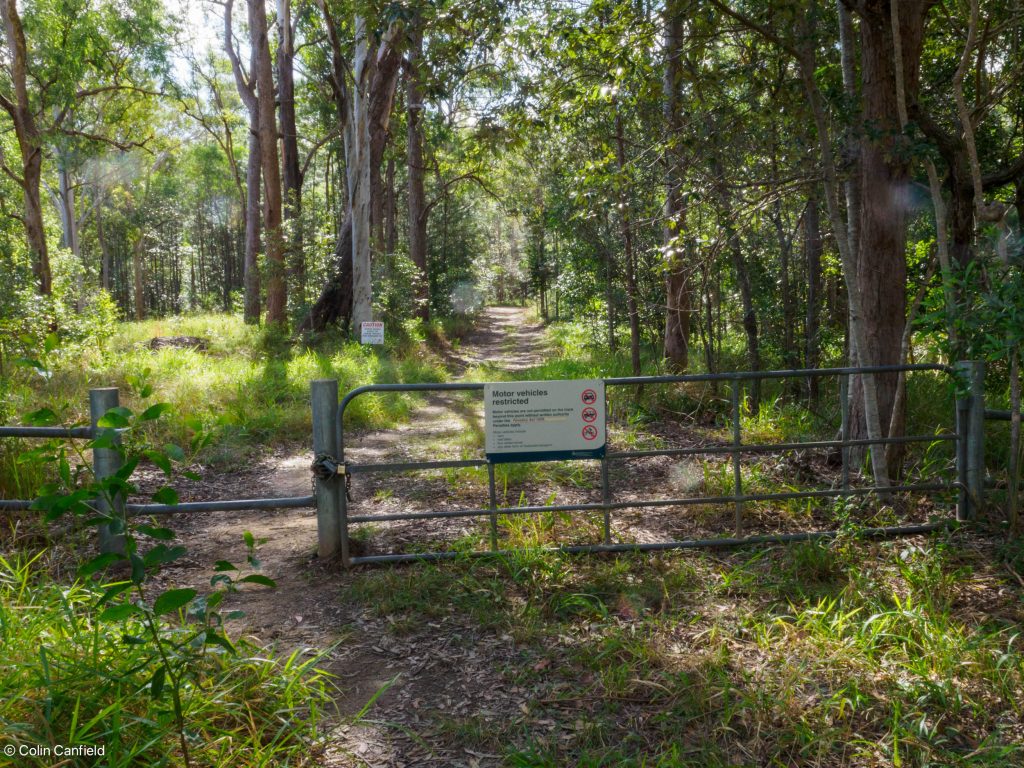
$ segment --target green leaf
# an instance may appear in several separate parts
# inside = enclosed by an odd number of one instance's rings
[[[104,605],[118,595],[121,594],[129,589],[133,586],[131,582],[121,582],[108,586],[96,605]]]
[[[146,565],[142,558],[133,552],[129,557],[131,565],[131,580],[133,584],[141,584],[145,579],[145,571]]]
[[[212,629],[208,629],[205,636],[206,643],[219,645],[233,654],[235,653],[235,648],[226,637]]]
[[[152,499],[159,504],[174,505],[178,505],[178,494],[176,490],[169,486],[163,486],[153,494]]]
[[[169,590],[158,596],[154,603],[153,609],[155,616],[161,616],[175,611],[190,602],[197,594],[197,590],[189,588],[176,589]]]
[[[164,413],[171,410],[172,406],[167,403],[157,403],[147,408],[138,418],[142,421],[148,421],[157,419]]]
[[[166,668],[162,666],[157,668],[152,677],[150,683],[150,694],[152,699],[158,699],[162,694],[166,677]]]
[[[97,556],[80,566],[77,571],[78,578],[84,579],[89,577],[112,564],[124,559],[124,556],[116,553],[106,553]]]
[[[217,572],[232,571],[236,571],[239,569],[228,561],[224,560],[220,560],[215,563],[214,570]]]
[[[147,567],[153,567],[157,565],[173,562],[188,552],[184,546],[169,547],[164,544],[159,544],[145,554],[144,559],[144,565]]]
[[[23,357],[16,360],[16,365],[27,367],[31,367],[41,372],[46,371],[46,368],[39,360]]]
[[[133,413],[125,407],[118,406],[110,409],[103,414],[97,421],[97,426],[103,428],[110,428],[117,429],[124,428],[129,426],[129,419]]]
[[[168,443],[163,446],[163,451],[168,457],[174,461],[184,461],[186,457],[182,448],[175,444],[171,443]]]
[[[95,439],[89,442],[87,447],[94,449],[114,449],[118,447],[117,438],[118,440],[116,433],[110,432],[104,432]]]
[[[245,531],[243,534],[243,538],[246,545],[251,550],[255,545],[255,539],[253,535],[250,531]]]
[[[44,341],[44,351],[47,353],[51,352],[59,346],[60,341],[58,336],[55,332],[51,332],[46,337]]]
[[[237,580],[237,583],[253,583],[258,584],[272,588],[276,588],[276,581],[266,576],[259,574],[252,574]]]
[[[184,471],[180,473],[186,478],[195,481],[199,481],[201,478],[199,474],[193,471]]]
[[[145,456],[155,465],[163,471],[166,476],[170,477],[172,473],[172,467],[170,459],[166,455],[160,451],[152,449],[148,449],[144,451]]]
[[[140,608],[133,603],[125,603],[109,606],[99,614],[100,621],[123,621],[131,616],[141,614]]]
[[[61,423],[58,415],[50,408],[44,407],[26,414],[24,418],[27,425],[34,426],[51,426]]]
[[[152,385],[147,383],[138,388],[138,393],[141,399],[145,399],[151,396],[153,390]]]
[[[166,541],[175,539],[175,534],[171,529],[147,525],[136,525],[135,530],[154,539]]]

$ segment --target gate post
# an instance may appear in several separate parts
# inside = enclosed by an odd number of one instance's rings
[[[117,388],[96,388],[89,390],[90,418],[94,439],[110,434],[114,443],[119,446],[121,442],[120,433],[113,429],[98,428],[98,421],[109,410],[119,406],[119,392]],[[107,448],[93,447],[93,471],[95,480],[99,481],[114,475],[122,467],[122,454],[115,448]],[[113,534],[108,524],[103,524],[98,527],[98,546],[101,553],[125,554],[125,534]],[[102,513],[110,513],[123,519],[125,515],[125,500],[123,494],[117,493],[109,500],[102,496],[96,499],[97,510]]]
[[[980,361],[962,361],[957,363],[956,368],[962,379],[962,386],[966,387],[960,399],[967,402],[958,404],[958,413],[962,413],[966,416],[957,427],[962,440],[966,440],[966,450],[959,455],[967,454],[965,460],[966,465],[959,474],[966,480],[967,489],[965,509],[958,508],[958,520],[974,520],[984,505],[984,388],[985,363]]]
[[[324,455],[338,458],[338,443],[335,421],[338,404],[338,382],[334,379],[319,379],[311,382],[312,429],[314,458]],[[341,548],[342,535],[341,528],[343,524],[340,511],[340,487],[338,476],[334,475],[328,479],[315,478],[315,487],[318,539],[318,557],[325,559],[337,554]]]

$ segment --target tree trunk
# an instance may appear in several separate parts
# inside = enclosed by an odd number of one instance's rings
[[[243,274],[244,290],[244,321],[249,324],[259,324],[261,312],[261,283],[258,260],[260,245],[261,165],[258,113],[254,111],[250,115],[250,125],[246,182],[245,241]]]
[[[295,111],[294,78],[294,43],[291,13],[291,0],[277,0],[278,47],[277,52],[278,94],[280,120],[283,199],[284,206],[283,213],[288,235],[288,271],[300,296],[304,299],[305,289],[305,266],[301,220],[301,182]]]
[[[7,68],[12,82],[15,98],[3,100],[2,105],[12,119],[21,157],[21,170],[19,182],[23,190],[24,204],[24,226],[33,271],[40,294],[49,296],[52,292],[52,276],[45,234],[41,196],[42,139],[32,108],[27,83],[27,53],[25,36],[15,0],[0,0],[0,17],[3,21],[6,44],[9,59]]]
[[[690,277],[691,268],[686,262],[686,237],[687,215],[683,184],[683,161],[679,147],[684,135],[680,93],[683,69],[682,62],[684,43],[684,13],[680,0],[668,0],[664,13],[665,37],[665,67],[663,83],[663,110],[667,141],[664,216],[665,222],[662,233],[662,243],[665,262],[666,306],[664,337],[664,356],[671,372],[684,373],[688,366],[692,304]]]
[[[623,177],[620,181],[620,219],[624,248],[624,257],[626,274],[627,306],[630,330],[632,371],[634,376],[641,375],[639,320],[637,302],[637,291],[630,212],[627,186]],[[620,112],[616,106],[615,122],[616,142],[616,153],[619,175],[625,177],[625,154],[623,125]]]
[[[397,236],[396,215],[395,162],[394,158],[389,158],[386,166],[385,183],[385,197],[383,214],[385,221],[384,247],[385,253],[389,258],[395,252]]]
[[[146,312],[143,250],[146,237],[145,232],[141,232],[133,246],[132,253],[133,283],[134,318],[137,322],[145,319]]]
[[[336,254],[343,245],[348,247],[347,255],[335,260],[335,272],[328,280],[307,317],[300,326],[300,330],[323,331],[327,323],[341,321],[344,326],[352,319],[354,266],[352,262],[357,247],[354,236],[351,193],[346,204],[348,211],[338,236]],[[370,130],[369,146],[370,164],[380,164],[387,141],[387,130],[396,87],[401,57],[397,47],[398,29],[394,24],[383,37],[376,53],[376,63],[370,82],[368,126]],[[324,21],[332,51],[332,59],[330,83],[336,107],[338,124],[345,139],[345,153],[348,160],[353,150],[351,114],[354,98],[346,84],[345,75],[347,67],[338,30],[324,0],[318,0],[317,4]],[[368,269],[368,231],[371,223],[367,220],[362,224],[366,231]],[[346,172],[351,172],[351,162],[347,162]],[[367,78],[371,74],[363,71],[362,78]],[[365,289],[369,290],[368,273]]]
[[[749,272],[740,241],[732,223],[732,209],[729,203],[725,201],[723,210],[724,216],[723,228],[728,242],[728,247],[740,291],[743,315],[742,322],[747,341],[748,364],[751,371],[761,371],[761,361],[759,347],[759,332],[756,313],[753,302]],[[755,414],[759,412],[761,392],[761,379],[752,379],[751,388],[747,401],[747,406],[750,413]]]
[[[910,171],[909,154],[902,146],[889,0],[867,0],[857,9],[861,16],[861,103],[864,122],[873,129],[861,142],[861,190],[863,196],[860,223],[861,248],[857,266],[857,280],[862,303],[863,345],[857,344],[859,365],[895,365],[900,363],[900,348],[906,317],[906,212],[909,206]],[[934,0],[901,0],[899,42],[902,50],[903,86],[908,94],[916,95],[925,17]],[[896,374],[875,375],[879,421],[883,425],[890,423],[898,378]],[[863,382],[859,377],[854,383],[851,417],[852,437],[861,439],[867,435],[863,397],[859,395]]]
[[[818,368],[820,361],[821,279],[822,275],[821,262],[823,247],[820,225],[820,205],[817,188],[810,193],[804,215],[804,244],[807,280],[805,362],[807,368]],[[819,397],[819,383],[816,377],[811,377],[808,381],[808,397],[812,408],[817,404]]]
[[[76,311],[80,313],[85,309],[85,285],[84,281],[85,269],[81,253],[78,220],[75,212],[76,204],[75,188],[72,182],[66,159],[62,154],[58,154],[58,198],[60,215],[62,227],[62,246],[72,253],[76,265],[76,294],[75,301]]]
[[[101,251],[101,288],[105,291],[111,293],[112,277],[112,265],[110,249],[104,231],[102,211],[102,201],[95,206],[94,212],[96,223],[97,240]]]
[[[351,313],[352,299],[352,225],[351,215],[346,215],[336,242],[334,254],[335,268],[309,313],[298,328],[299,332],[321,331],[331,324],[338,323],[346,330]]]
[[[254,324],[259,323],[261,308],[261,283],[258,262],[260,243],[261,162],[259,117],[261,113],[257,99],[254,78],[258,63],[258,54],[255,46],[250,46],[250,77],[246,79],[234,47],[232,20],[233,0],[227,0],[224,12],[224,28],[225,45],[240,98],[248,110],[249,122],[248,156],[246,178],[245,207],[245,242],[243,260],[244,305],[243,314],[245,323]]]
[[[427,216],[424,183],[425,170],[423,156],[423,138],[422,129],[423,97],[420,89],[418,67],[422,57],[422,31],[417,23],[411,33],[408,70],[406,74],[408,200],[409,234],[409,255],[417,269],[416,292],[416,316],[424,320],[429,319],[429,288],[427,266]]]
[[[259,144],[263,182],[263,218],[267,273],[267,323],[281,325],[286,323],[287,296],[285,252],[282,228],[282,204],[281,177],[278,150],[274,84],[265,6],[263,0],[249,0],[249,16],[252,46],[256,54],[256,79],[259,116]]]

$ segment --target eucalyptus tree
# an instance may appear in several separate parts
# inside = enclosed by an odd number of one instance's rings
[[[75,121],[76,111],[83,106],[114,116],[130,111],[133,105],[153,97],[167,73],[167,44],[170,23],[159,0],[140,0],[129,5],[109,0],[36,0],[19,9],[16,0],[3,0],[0,5],[4,44],[1,55],[4,66],[0,68],[0,104],[16,135],[18,159],[0,155],[0,168],[22,189],[23,211],[18,217],[23,224],[38,291],[51,294],[52,281],[41,194],[45,150],[63,138],[128,147],[145,142],[150,129],[145,127],[141,135],[124,136],[117,133],[117,120]]]
[[[260,110],[256,87],[257,47],[249,45],[249,69],[245,71],[236,48],[233,19],[234,0],[227,0],[224,4],[224,46],[229,59],[238,94],[248,113],[248,151],[246,171],[245,212],[244,299],[243,312],[246,323],[258,323],[261,312],[261,281],[258,261],[261,239],[261,201],[262,159],[260,147]]]

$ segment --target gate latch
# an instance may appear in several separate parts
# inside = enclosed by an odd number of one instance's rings
[[[340,462],[334,457],[328,454],[318,454],[315,458],[311,465],[311,470],[315,477],[325,481],[339,475],[343,477],[346,496],[347,501],[352,502],[351,491],[351,475],[347,470],[347,466],[346,462]]]
[[[329,480],[337,474],[345,474],[344,464],[338,462],[336,458],[327,454],[318,454],[315,458],[311,465],[311,470],[316,477],[322,480]]]

